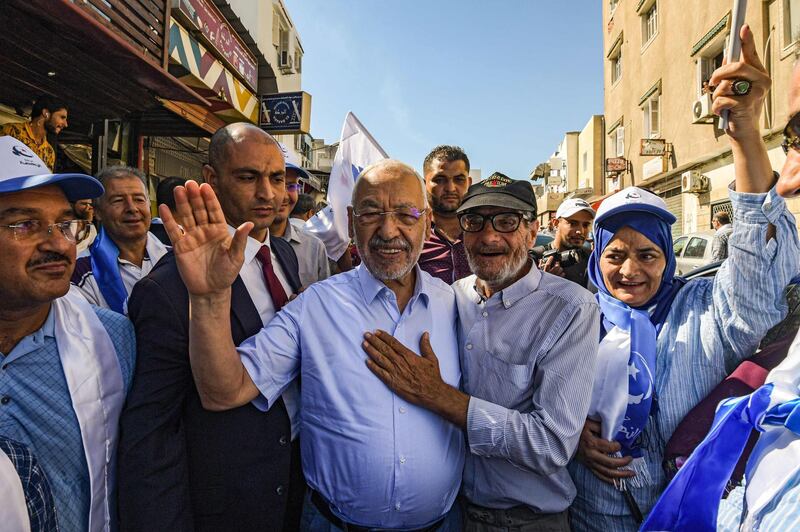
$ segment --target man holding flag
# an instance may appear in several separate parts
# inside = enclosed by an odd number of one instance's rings
[[[353,113],[348,111],[343,126],[338,149],[335,157],[329,181],[327,199],[328,206],[306,222],[305,229],[324,242],[328,257],[334,261],[338,261],[348,249],[350,239],[348,235],[347,207],[350,205],[355,181],[363,169],[388,157],[386,153]]]

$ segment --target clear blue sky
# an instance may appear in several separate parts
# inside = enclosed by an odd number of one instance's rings
[[[437,144],[458,144],[468,152],[473,168],[481,168],[484,177],[497,170],[517,179],[526,179],[534,166],[551,155],[566,131],[581,130],[592,114],[603,114],[603,67],[601,1],[595,0],[284,0],[305,48],[301,86],[312,95],[312,135],[329,143],[337,141],[346,112],[353,111],[390,155],[421,169],[423,157]]]

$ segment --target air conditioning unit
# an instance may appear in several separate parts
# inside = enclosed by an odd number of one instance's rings
[[[681,174],[681,193],[688,193],[701,194],[709,191],[709,182],[708,177],[696,171],[688,171]]]
[[[279,55],[279,66],[281,70],[288,71],[293,71],[294,67],[293,63],[294,58],[293,57],[288,50],[280,50]]]
[[[713,123],[714,119],[714,116],[711,110],[712,104],[711,94],[704,94],[701,98],[695,101],[692,106],[692,115],[694,124],[703,123]]]

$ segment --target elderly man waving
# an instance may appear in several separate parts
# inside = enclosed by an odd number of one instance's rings
[[[456,340],[456,303],[451,287],[421,271],[416,264],[430,229],[430,214],[421,177],[409,166],[389,159],[365,169],[357,180],[349,213],[352,233],[364,263],[359,268],[314,284],[286,306],[258,333],[236,348],[231,340],[230,315],[231,284],[242,266],[245,239],[252,223],[243,223],[231,237],[212,188],[191,182],[176,190],[176,216],[162,206],[161,214],[173,244],[178,267],[191,298],[190,355],[193,373],[204,407],[221,411],[251,402],[259,408],[269,409],[293,380],[302,375],[300,436],[304,473],[311,490],[302,530],[444,530],[450,525],[444,520],[458,492],[463,464],[463,438],[460,431],[445,420],[392,394],[366,367],[360,348],[363,330],[388,329],[404,341],[417,344],[423,331],[437,322],[429,340],[440,354],[443,379],[456,386],[460,379]]]

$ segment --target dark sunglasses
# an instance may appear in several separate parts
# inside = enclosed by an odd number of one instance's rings
[[[795,113],[789,120],[783,132],[783,141],[781,145],[784,151],[787,156],[790,149],[800,152],[800,113]]]

